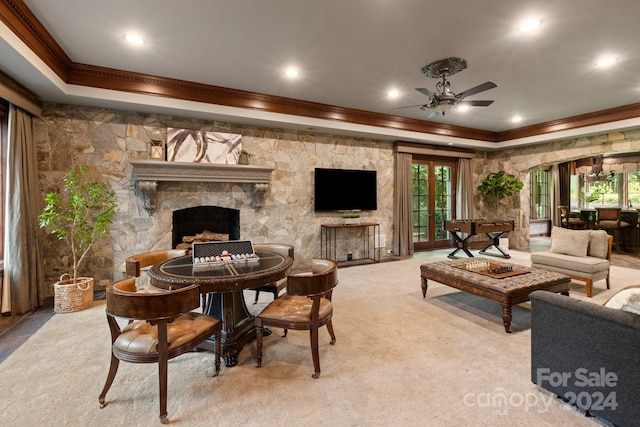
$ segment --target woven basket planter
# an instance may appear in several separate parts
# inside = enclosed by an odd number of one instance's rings
[[[90,277],[80,277],[75,284],[72,279],[67,279],[63,280],[64,276],[71,276],[65,273],[61,277],[59,282],[54,283],[54,313],[67,313],[79,311],[89,308],[93,305],[93,299],[94,279]]]

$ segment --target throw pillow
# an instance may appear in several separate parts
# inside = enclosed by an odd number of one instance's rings
[[[606,258],[608,250],[608,235],[606,231],[602,230],[592,230],[590,233],[590,238],[588,250],[588,255],[601,258]]]
[[[619,309],[640,314],[640,286],[636,285],[622,289],[618,292],[605,303],[604,306],[615,309]]]
[[[554,226],[552,229],[551,238],[551,245],[550,252],[575,256],[586,256],[591,232],[590,230],[572,230]]]
[[[631,295],[628,300],[627,304],[625,304],[622,308],[623,311],[625,311],[640,315],[640,292]]]

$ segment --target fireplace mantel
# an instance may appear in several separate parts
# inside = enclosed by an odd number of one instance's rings
[[[210,182],[233,183],[250,183],[254,185],[253,205],[258,208],[262,206],[262,199],[269,186],[273,169],[268,167],[249,165],[238,165],[203,163],[175,162],[148,160],[130,161],[133,168],[133,178],[144,199],[144,208],[148,211],[156,210],[156,202],[157,183],[161,181],[172,182]]]

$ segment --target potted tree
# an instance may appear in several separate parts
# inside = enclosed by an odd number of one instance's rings
[[[40,226],[51,231],[57,238],[66,242],[71,252],[72,273],[66,273],[61,276],[60,281],[54,284],[54,312],[61,313],[77,311],[90,307],[93,302],[93,278],[87,277],[78,277],[80,265],[97,239],[104,235],[109,234],[109,228],[116,211],[116,206],[115,192],[109,189],[105,183],[86,178],[87,167],[79,166],[65,173],[63,191],[47,193],[45,197],[45,206],[38,218]],[[69,276],[68,280],[63,278]]]
[[[514,192],[520,191],[523,187],[523,183],[516,178],[513,174],[507,174],[503,171],[498,171],[500,172],[490,173],[488,176],[481,180],[481,184],[477,188],[486,198],[494,202],[494,211],[496,216],[498,212],[498,205],[499,201],[508,196],[512,196]]]

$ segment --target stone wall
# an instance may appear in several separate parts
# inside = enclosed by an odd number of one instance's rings
[[[242,238],[257,242],[278,242],[294,244],[296,251],[296,265],[301,265],[320,255],[320,224],[340,222],[338,213],[315,213],[313,206],[313,172],[315,167],[358,169],[376,169],[378,174],[378,210],[364,214],[364,220],[380,223],[387,248],[393,248],[393,144],[389,142],[282,129],[272,129],[158,115],[57,104],[45,104],[41,118],[36,121],[36,137],[42,194],[60,187],[62,176],[75,165],[88,165],[93,176],[103,179],[116,193],[119,206],[110,234],[95,244],[90,258],[82,268],[82,274],[95,277],[97,286],[105,286],[109,281],[120,278],[125,258],[135,253],[170,248],[172,211],[192,206],[209,205],[239,209]],[[146,212],[131,179],[132,173],[131,160],[147,159],[147,142],[154,129],[167,127],[207,130],[241,134],[244,148],[254,154],[250,163],[274,168],[269,189],[263,199],[264,207],[254,208],[252,202],[253,184],[158,182],[157,209],[151,213]],[[50,285],[67,271],[69,261],[62,243],[49,236],[43,239],[46,281]],[[338,245],[341,250],[361,257],[360,240],[346,234]]]
[[[500,204],[497,217],[512,219],[516,221],[516,230],[508,235],[510,248],[529,248],[529,221],[530,191],[529,172],[542,167],[603,154],[623,153],[636,152],[640,151],[640,129],[631,129],[623,131],[578,138],[566,139],[528,147],[520,147],[492,152],[480,153],[472,161],[473,178],[476,186],[488,173],[503,170],[516,176],[525,184],[519,194],[504,200]],[[485,201],[479,193],[475,195],[475,208],[476,216],[496,216],[492,207],[485,205]]]
[[[122,276],[123,261],[129,255],[150,250],[165,249],[171,246],[171,215],[173,210],[202,205],[222,206],[240,210],[242,238],[257,242],[280,242],[293,244],[296,249],[296,264],[301,265],[313,257],[320,256],[320,224],[340,222],[339,214],[313,212],[313,171],[316,166],[378,170],[378,211],[366,213],[365,220],[380,223],[386,247],[379,250],[384,254],[393,244],[393,144],[389,142],[283,129],[275,129],[149,114],[58,104],[45,104],[41,118],[36,121],[36,137],[42,193],[59,188],[62,176],[74,165],[88,165],[93,176],[102,178],[116,192],[119,209],[109,235],[96,244],[81,273],[95,277],[99,287]],[[208,130],[241,134],[244,147],[254,154],[250,163],[274,168],[270,188],[264,198],[263,208],[254,208],[252,204],[252,184],[202,183],[158,183],[157,211],[147,214],[133,184],[130,160],[147,159],[147,142],[153,130],[167,127]],[[519,177],[525,185],[519,195],[502,202],[496,215],[492,207],[486,206],[480,193],[475,195],[475,217],[506,217],[516,221],[516,229],[510,236],[510,248],[525,248],[529,246],[529,171],[544,166],[605,153],[640,151],[640,129],[552,142],[535,146],[480,153],[472,161],[474,189],[489,171],[504,170]],[[50,285],[68,270],[67,250],[49,235],[43,242],[47,288],[52,293]],[[345,234],[338,243],[338,257],[345,260],[347,251],[359,259],[363,250],[357,237]]]

